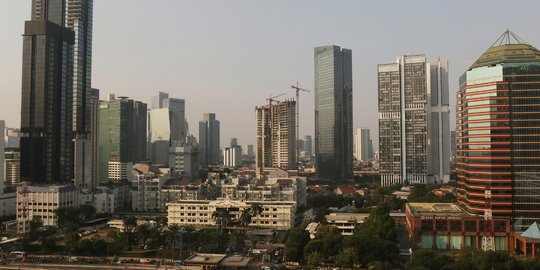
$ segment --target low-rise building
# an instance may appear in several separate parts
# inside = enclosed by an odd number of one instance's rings
[[[327,224],[334,226],[339,229],[342,235],[353,235],[354,230],[356,226],[363,223],[369,217],[369,213],[332,213],[325,216],[325,221],[326,219]]]
[[[482,246],[482,237],[490,235],[489,227],[482,215],[472,215],[464,211],[456,204],[448,203],[406,203],[406,225],[409,237],[413,245],[418,248],[444,250],[459,250],[465,247],[471,247],[479,250]],[[509,252],[514,251],[515,247],[514,235],[511,229],[511,223],[510,218],[500,217],[493,217],[494,241],[496,251],[505,251]]]
[[[33,218],[37,218],[41,220],[44,226],[57,226],[57,218],[55,212],[58,207],[75,208],[80,206],[79,197],[79,191],[74,185],[67,185],[65,186],[22,186],[17,189],[17,228],[19,233],[25,233],[28,229],[28,225]]]
[[[217,226],[216,219],[212,216],[220,210],[227,210],[230,215],[228,224],[239,223],[241,212],[255,204],[261,205],[263,209],[262,213],[253,217],[249,226],[267,228],[281,229],[286,230],[291,228],[295,222],[296,204],[294,201],[249,201],[233,200],[226,198],[220,198],[216,200],[181,200],[167,204],[168,210],[168,225],[176,224],[181,226],[210,227]]]

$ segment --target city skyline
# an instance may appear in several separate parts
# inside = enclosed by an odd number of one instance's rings
[[[226,145],[228,138],[237,136],[240,144],[254,144],[255,132],[251,124],[238,126],[235,121],[253,123],[250,112],[269,95],[289,91],[287,97],[294,96],[288,86],[298,80],[303,88],[313,90],[312,47],[328,44],[336,44],[353,50],[354,109],[353,128],[366,127],[373,130],[374,150],[378,149],[376,111],[376,64],[391,61],[395,55],[407,53],[424,53],[428,55],[445,55],[450,61],[450,94],[457,90],[459,75],[489,46],[493,36],[498,36],[507,26],[532,44],[540,44],[540,37],[534,33],[535,18],[531,8],[520,13],[519,22],[513,11],[518,8],[502,1],[486,7],[479,3],[468,3],[468,10],[461,10],[459,2],[432,4],[412,1],[408,5],[426,8],[409,9],[408,15],[398,14],[403,3],[395,3],[393,9],[385,10],[388,23],[377,20],[382,13],[374,12],[379,4],[347,3],[348,9],[342,12],[329,12],[327,19],[316,24],[317,15],[329,8],[331,4],[305,5],[301,3],[264,3],[257,5],[242,1],[236,1],[226,4],[214,3],[210,9],[210,2],[189,2],[161,1],[161,6],[138,0],[136,5],[126,5],[126,1],[101,1],[94,4],[94,21],[92,87],[100,88],[102,100],[109,93],[115,93],[148,103],[156,91],[167,91],[173,96],[186,100],[186,115],[191,126],[195,127],[202,112],[215,111],[223,123],[221,145]],[[6,113],[7,111],[20,112],[20,92],[23,21],[28,19],[31,1],[7,1],[0,4],[10,7],[1,9],[0,28],[5,35],[5,48],[0,54],[4,61],[0,65],[0,71],[7,76],[0,77],[0,90],[13,98],[0,101],[7,127],[20,127],[19,113]],[[300,113],[300,136],[314,135],[313,92],[302,95],[303,102]],[[132,28],[133,20],[115,20],[129,13],[134,16],[147,14],[155,18],[142,29],[156,30],[146,42],[133,42],[137,35],[138,22]],[[493,13],[505,11],[505,20],[473,24],[474,12],[486,8]],[[440,18],[438,38],[428,38],[426,33],[437,33],[432,26],[416,29],[406,29],[413,24]],[[203,23],[205,16],[214,16],[222,25]],[[238,95],[243,95],[241,106],[231,107]],[[230,21],[228,14],[236,9],[240,14]],[[223,29],[236,29],[230,36],[222,35]],[[300,22],[294,15],[299,12],[307,14]],[[243,14],[247,9],[252,9],[258,16]],[[455,97],[450,95],[452,113],[455,107]],[[182,10],[176,17],[166,15],[177,10]],[[241,58],[235,57],[246,48],[250,48]],[[296,31],[285,31],[289,25],[295,25]],[[454,114],[451,113],[451,129],[454,129]],[[378,21],[376,30],[368,21]],[[152,50],[157,43],[164,45],[158,50]],[[158,35],[172,30],[175,35]],[[130,59],[129,55],[138,55],[137,59]],[[539,4],[530,0],[530,7]],[[401,39],[399,45],[390,41]],[[238,63],[230,64],[232,56]],[[437,9],[445,12],[425,12]],[[453,20],[458,14],[463,20]],[[337,27],[347,21],[347,27]],[[250,40],[241,38],[251,34]],[[277,44],[270,40],[284,40]],[[279,14],[281,21],[273,20]],[[337,22],[322,25],[333,20]],[[350,35],[351,31],[359,35]]]

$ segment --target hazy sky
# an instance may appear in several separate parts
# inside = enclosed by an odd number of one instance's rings
[[[240,144],[254,144],[255,131],[254,106],[265,104],[267,95],[288,92],[288,98],[293,96],[289,86],[298,80],[303,88],[313,89],[313,47],[332,43],[353,50],[353,66],[354,126],[371,128],[373,140],[377,143],[377,64],[395,61],[395,57],[405,53],[425,53],[428,58],[445,57],[449,59],[450,72],[451,110],[453,116],[458,78],[508,27],[534,46],[540,46],[540,1],[456,1],[316,1],[312,0],[294,1],[246,1],[114,0],[94,0],[93,71],[92,86],[101,90],[101,97],[114,93],[147,102],[159,91],[168,91],[172,97],[185,98],[187,116],[192,134],[198,135],[198,123],[204,112],[215,112],[221,123],[221,142],[228,145],[230,137],[238,137]],[[2,43],[0,54],[0,119],[5,119],[8,126],[18,127],[20,119],[22,40],[24,21],[30,19],[30,0],[0,0],[0,32]],[[301,135],[314,134],[313,93],[303,93],[300,99]]]

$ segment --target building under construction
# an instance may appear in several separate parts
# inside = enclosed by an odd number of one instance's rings
[[[268,167],[286,169],[296,169],[296,121],[295,117],[296,107],[296,102],[293,100],[287,100],[282,102],[276,101],[276,104],[269,103],[268,105],[255,108],[257,129],[256,138],[256,161],[257,173]]]

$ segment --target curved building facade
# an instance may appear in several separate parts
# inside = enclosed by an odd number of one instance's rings
[[[532,222],[540,220],[540,51],[527,44],[508,29],[461,77],[457,100],[457,114],[456,118],[458,199],[459,204],[470,213],[483,215],[488,207],[494,216],[503,216],[512,218],[514,231],[524,231]],[[487,199],[486,192],[491,194],[491,199]]]

